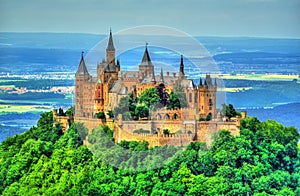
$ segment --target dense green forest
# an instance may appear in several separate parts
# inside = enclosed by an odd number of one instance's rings
[[[215,141],[209,148],[203,143],[191,143],[172,160],[158,168],[143,170],[129,170],[117,168],[105,162],[106,157],[102,158],[92,153],[90,149],[83,145],[81,140],[86,134],[81,124],[73,124],[64,135],[60,126],[53,126],[52,111],[41,115],[36,127],[31,128],[28,132],[8,138],[0,144],[0,195],[35,195],[39,194],[52,195],[258,195],[300,195],[300,155],[297,143],[300,137],[296,129],[292,127],[285,127],[274,121],[260,122],[255,118],[248,117],[241,122],[241,129],[240,136],[234,138],[227,130],[222,130],[215,136]],[[166,146],[149,149],[147,142],[128,142],[122,141],[119,146],[129,151],[150,152],[157,150],[166,151],[172,153],[175,148]],[[107,142],[112,140],[112,131],[104,126],[100,135],[107,134]],[[97,140],[97,129],[88,140],[92,143]],[[130,160],[125,160],[124,164],[131,165]]]

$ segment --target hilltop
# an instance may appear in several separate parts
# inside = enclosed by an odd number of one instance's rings
[[[105,163],[105,157],[97,158],[82,142],[78,127],[82,128],[82,124],[74,124],[64,133],[59,125],[53,127],[53,115],[51,111],[43,114],[35,127],[24,133],[5,140],[0,146],[0,194],[5,195],[63,194],[68,195],[181,195],[264,195],[272,194],[283,195],[300,195],[300,150],[297,144],[300,137],[298,131],[292,127],[285,127],[275,121],[260,122],[255,118],[248,117],[241,122],[241,129],[240,136],[234,137],[227,130],[222,130],[216,135],[212,146],[208,149],[204,143],[198,142],[191,143],[180,155],[162,167],[146,170],[128,170],[117,168]],[[131,151],[143,152],[141,151],[151,152],[154,148],[147,148],[148,143],[138,142],[123,142],[121,146]],[[106,127],[102,127],[92,133],[106,135],[106,140],[110,140],[112,132]],[[130,160],[124,159],[124,165],[139,164],[144,158],[138,156]],[[174,147],[158,147],[163,152],[174,153]],[[115,159],[123,155],[114,153]],[[149,164],[155,163],[160,160],[152,160]]]

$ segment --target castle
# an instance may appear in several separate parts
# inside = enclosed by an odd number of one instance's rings
[[[125,140],[131,141],[136,140],[140,141],[145,140],[149,142],[150,146],[173,145],[186,145],[191,142],[198,141],[210,142],[213,133],[221,129],[227,129],[234,135],[239,135],[240,119],[238,116],[234,121],[225,122],[216,106],[217,86],[217,81],[213,79],[207,74],[203,82],[200,77],[200,83],[196,86],[192,79],[188,79],[184,72],[184,66],[183,55],[179,60],[179,72],[170,74],[169,72],[163,73],[162,67],[159,75],[155,75],[154,65],[151,60],[147,45],[146,46],[138,71],[121,71],[120,61],[116,60],[112,32],[110,31],[106,53],[106,59],[97,65],[97,76],[90,75],[86,66],[83,53],[75,77],[75,114],[74,118],[75,122],[83,122],[89,130],[105,124],[114,129],[114,136],[116,143]],[[123,118],[122,114],[115,114],[115,119],[113,120],[106,115],[106,121],[95,118],[95,114],[102,113],[107,114],[108,111],[113,110],[119,105],[121,98],[126,96],[130,93],[137,97],[145,90],[151,88],[161,89],[166,94],[165,98],[168,99],[169,92],[174,91],[180,86],[184,93],[186,101],[186,107],[182,108],[177,108],[169,110],[165,107],[152,111],[147,119],[140,119],[132,120]],[[209,115],[212,119],[209,121],[199,121],[199,118],[205,119]],[[146,133],[137,133],[134,131],[140,129],[149,131]],[[162,132],[166,129],[170,130],[170,135]]]

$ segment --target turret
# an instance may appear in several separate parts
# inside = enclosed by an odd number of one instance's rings
[[[103,90],[103,84],[100,78],[99,78],[95,87],[94,99],[95,113],[102,112],[103,112],[104,109],[103,108],[104,101]]]
[[[213,118],[216,118],[217,117],[216,108],[216,89],[217,91],[216,84],[217,86],[216,79],[213,85],[210,75],[206,75],[204,82],[204,86],[203,83],[201,82],[203,82],[201,78],[200,77],[200,82],[197,91],[199,103],[198,104],[200,115],[200,116],[205,118],[208,114],[211,114]]]

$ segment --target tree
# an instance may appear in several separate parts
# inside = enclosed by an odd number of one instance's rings
[[[175,90],[176,93],[180,104],[180,107],[183,108],[187,107],[187,105],[186,94],[185,94],[181,85],[178,85],[176,89]]]
[[[179,99],[177,93],[172,91],[170,94],[169,101],[167,105],[167,109],[177,109],[181,108],[181,104]]]
[[[136,103],[134,99],[133,93],[130,93],[130,94],[126,96],[121,98],[119,104],[114,110],[113,112],[116,117],[119,115],[117,114],[123,114],[123,117],[125,112],[129,112],[130,114],[130,118],[134,117],[135,113]],[[128,116],[127,113],[126,115]]]
[[[160,102],[160,95],[159,97],[158,92],[156,88],[149,88],[142,92],[138,98],[138,102],[141,104],[143,103],[149,108],[155,104],[156,103]]]
[[[99,112],[95,114],[95,117],[101,119],[105,119],[105,113],[103,112]]]
[[[170,134],[170,133],[169,129],[163,129],[163,134]]]
[[[114,118],[114,114],[112,110],[108,110],[107,114],[109,117],[110,118]]]
[[[205,119],[206,121],[210,121],[212,118],[211,114],[208,114]]]
[[[138,104],[135,110],[135,114],[137,118],[141,118],[148,117],[149,115],[149,108],[147,106],[143,105],[140,104],[139,106]]]
[[[66,116],[74,116],[75,112],[75,106],[72,106],[65,112]]]
[[[238,116],[242,116],[241,115],[238,111],[235,110],[232,104],[229,104],[228,107],[225,103],[223,104],[222,105],[222,114],[228,117],[229,121],[232,117]]]

